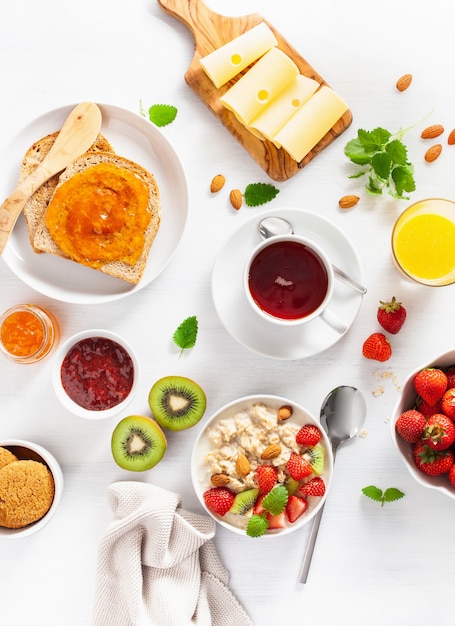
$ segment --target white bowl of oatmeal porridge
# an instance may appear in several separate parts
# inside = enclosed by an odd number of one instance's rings
[[[311,520],[324,503],[331,483],[333,462],[331,446],[327,435],[316,418],[302,406],[283,397],[274,395],[251,395],[236,400],[219,409],[209,420],[196,439],[191,460],[192,483],[204,510],[222,526],[238,534],[254,537],[268,537],[287,534],[300,528]]]

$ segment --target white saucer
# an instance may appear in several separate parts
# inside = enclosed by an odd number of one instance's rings
[[[343,335],[335,331],[318,318],[298,328],[278,328],[256,315],[247,302],[242,285],[242,273],[250,251],[260,240],[258,229],[259,222],[265,217],[274,215],[285,218],[293,224],[295,233],[306,236],[324,249],[332,262],[358,281],[362,282],[362,271],[360,261],[351,243],[341,230],[328,220],[317,214],[298,208],[275,208],[259,214],[244,224],[231,235],[216,257],[212,275],[212,292],[215,308],[226,330],[241,344],[256,353],[276,359],[289,360],[303,359],[322,352],[337,343]],[[335,279],[334,294],[329,307],[346,325],[348,330],[358,314],[363,298],[360,293]]]

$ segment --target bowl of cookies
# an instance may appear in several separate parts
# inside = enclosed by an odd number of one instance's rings
[[[283,397],[274,395],[251,395],[237,399],[218,410],[207,422],[195,441],[191,463],[192,483],[204,510],[221,525],[235,533],[252,537],[270,537],[287,534],[309,522],[323,505],[331,482],[333,463],[332,449],[327,435],[316,418],[302,406]]]
[[[53,517],[58,507],[63,491],[63,475],[60,465],[52,454],[42,446],[36,443],[20,439],[0,440],[0,539],[7,539],[27,537],[37,532],[47,525]]]

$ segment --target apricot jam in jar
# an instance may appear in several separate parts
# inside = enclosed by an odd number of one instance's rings
[[[9,359],[17,363],[31,364],[39,361],[50,353],[58,341],[59,337],[59,329],[58,324],[54,316],[37,305],[29,304],[20,304],[12,307],[5,311],[0,318],[0,350]]]

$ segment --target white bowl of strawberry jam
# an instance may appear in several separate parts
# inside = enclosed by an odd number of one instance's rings
[[[136,393],[139,382],[139,364],[133,349],[122,337],[110,331],[97,329],[93,329],[77,333],[63,343],[56,354],[52,375],[54,389],[59,400],[66,409],[77,416],[94,420],[108,418],[122,411],[130,402]]]

